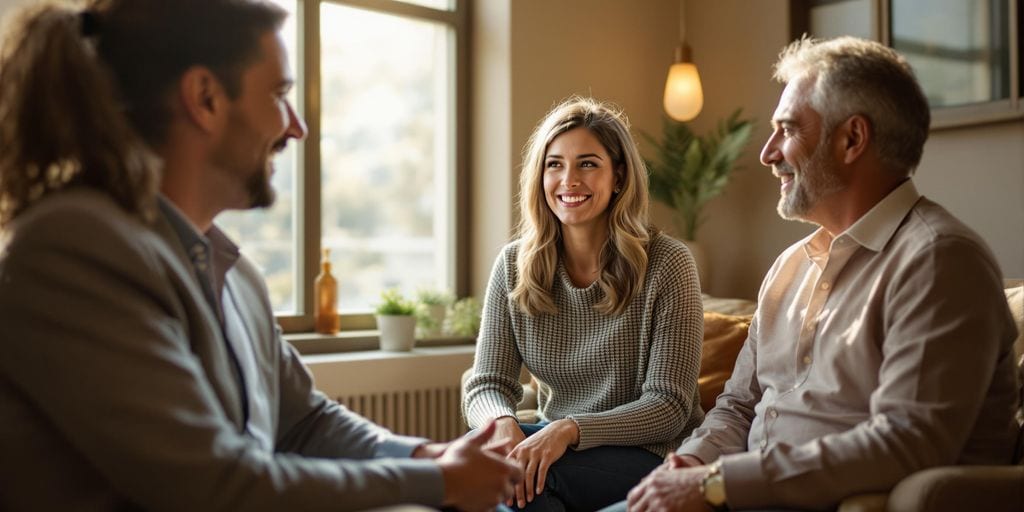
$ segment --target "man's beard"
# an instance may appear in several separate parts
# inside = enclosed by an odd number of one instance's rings
[[[276,193],[270,182],[272,174],[272,162],[267,161],[265,165],[267,167],[252,174],[246,183],[246,187],[249,198],[249,208],[264,208],[272,206],[276,198]]]
[[[264,164],[264,168],[251,176],[246,185],[250,200],[249,208],[264,208],[272,206],[276,199],[276,192],[271,183],[271,180],[274,174],[273,159],[275,156],[280,154],[286,149],[288,141],[288,137],[283,137],[273,145],[271,155]]]
[[[812,154],[801,166],[801,173],[795,174],[792,166],[786,162],[782,162],[776,166],[782,173],[793,173],[793,183],[789,192],[781,196],[777,208],[778,213],[783,219],[805,221],[808,213],[826,196],[839,191],[846,187],[836,172],[837,166],[828,154],[829,141],[827,136],[824,141],[817,146]]]

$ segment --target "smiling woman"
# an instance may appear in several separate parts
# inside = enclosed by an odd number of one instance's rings
[[[581,127],[567,131],[555,138],[550,144],[544,163],[543,183],[547,205],[562,224],[562,237],[574,237],[579,244],[607,239],[607,225],[608,207],[614,194],[619,192],[618,186],[619,178],[611,158],[596,137],[589,129]],[[596,279],[599,268],[594,262],[576,261],[566,261],[566,268],[576,284],[585,287]]]
[[[495,264],[487,292],[473,373],[466,384],[464,411],[470,425],[477,428],[498,417],[496,438],[514,446],[509,456],[523,468],[526,477],[513,502],[521,510],[596,510],[625,498],[627,491],[656,466],[703,418],[696,386],[704,317],[694,263],[685,245],[649,227],[647,173],[622,112],[590,98],[571,98],[554,109],[538,126],[530,140],[521,175],[519,239],[506,246]],[[519,425],[514,409],[523,394],[517,377],[523,364],[539,380],[539,423]]]

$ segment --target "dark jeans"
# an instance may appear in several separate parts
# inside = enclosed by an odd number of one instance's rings
[[[612,446],[602,446],[579,451],[570,449],[549,468],[543,493],[537,496],[521,510],[530,512],[541,511],[595,511],[625,499],[629,491],[645,476],[661,464],[662,459],[649,451],[636,447]],[[527,437],[544,428],[545,423],[537,424],[521,424],[520,427]]]

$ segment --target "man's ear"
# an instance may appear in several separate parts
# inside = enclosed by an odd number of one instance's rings
[[[226,96],[222,85],[215,75],[208,68],[201,66],[193,66],[185,71],[179,81],[179,95],[185,115],[196,127],[205,132],[214,132],[221,123],[221,118],[226,108]]]
[[[870,121],[864,116],[859,114],[855,114],[842,123],[836,132],[839,136],[837,141],[838,149],[842,154],[842,161],[846,164],[851,164],[860,158],[867,150],[873,136],[873,131]]]

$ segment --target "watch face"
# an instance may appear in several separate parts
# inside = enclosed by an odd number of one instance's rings
[[[712,506],[719,506],[724,505],[726,500],[725,491],[724,480],[721,474],[715,474],[709,476],[704,483],[704,492],[705,500]]]
[[[720,471],[721,469],[720,465],[716,462],[710,466],[709,471],[701,483],[701,492],[704,496],[706,502],[713,508],[718,509],[726,504],[726,495],[725,491],[724,478]]]

